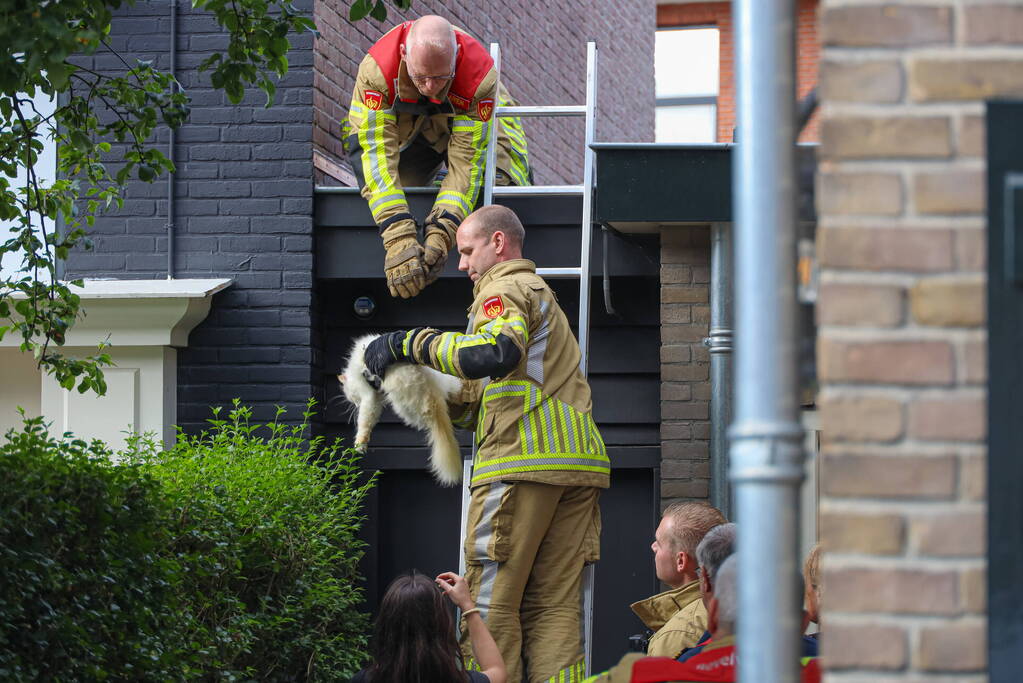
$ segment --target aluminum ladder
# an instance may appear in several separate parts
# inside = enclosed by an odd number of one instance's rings
[[[546,278],[578,278],[580,285],[578,325],[578,340],[581,353],[580,370],[587,376],[590,315],[590,257],[592,241],[592,211],[595,155],[591,146],[594,141],[596,104],[597,70],[597,50],[595,42],[589,41],[587,45],[585,105],[525,106],[499,106],[495,102],[487,149],[483,205],[492,205],[494,197],[581,196],[583,201],[582,210],[580,263],[579,267],[561,267],[537,268],[537,274]],[[577,185],[495,186],[498,126],[500,117],[542,117],[585,116],[583,182]],[[584,567],[583,582],[583,616],[585,665],[588,676],[591,668],[594,595],[594,564]],[[464,550],[469,499],[469,484],[476,441],[473,437],[472,458],[464,461],[461,519],[460,566],[461,574],[465,572]],[[500,82],[501,64],[500,49],[498,43],[490,43],[490,52]]]

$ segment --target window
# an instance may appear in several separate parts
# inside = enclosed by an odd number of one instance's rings
[[[690,143],[705,143],[717,141],[717,102],[719,71],[719,30],[711,27],[681,27],[658,30],[655,35],[656,141],[661,142]]]

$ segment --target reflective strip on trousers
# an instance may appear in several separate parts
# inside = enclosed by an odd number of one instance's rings
[[[585,675],[585,661],[579,661],[563,669],[556,674],[547,679],[545,683],[581,683]]]
[[[499,563],[489,559],[488,548],[494,536],[493,520],[507,485],[504,481],[491,484],[484,501],[480,519],[474,533],[473,554],[471,558],[482,562],[483,568],[476,604],[480,611],[481,616],[485,621],[489,610],[495,580]]]

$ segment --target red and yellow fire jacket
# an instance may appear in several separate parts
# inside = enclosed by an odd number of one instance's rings
[[[399,169],[399,156],[417,137],[446,158],[448,172],[441,185],[434,207],[452,214],[459,222],[473,210],[484,178],[486,150],[495,106],[514,104],[504,87],[498,87],[493,60],[481,44],[467,33],[456,28],[457,53],[454,76],[435,98],[422,97],[409,76],[399,49],[405,42],[413,22],[405,22],[385,34],[370,50],[360,64],[345,130],[345,146],[375,221],[379,225],[394,217],[409,213]],[[530,184],[526,141],[520,120],[501,116],[498,134],[497,168],[506,176],[506,182],[518,185]]]

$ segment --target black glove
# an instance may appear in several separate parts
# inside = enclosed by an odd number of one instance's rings
[[[397,362],[404,362],[406,358],[402,350],[406,331],[396,331],[381,335],[368,344],[364,352],[364,359],[365,367],[363,371],[364,378],[378,391],[381,386],[382,379],[388,367]]]

